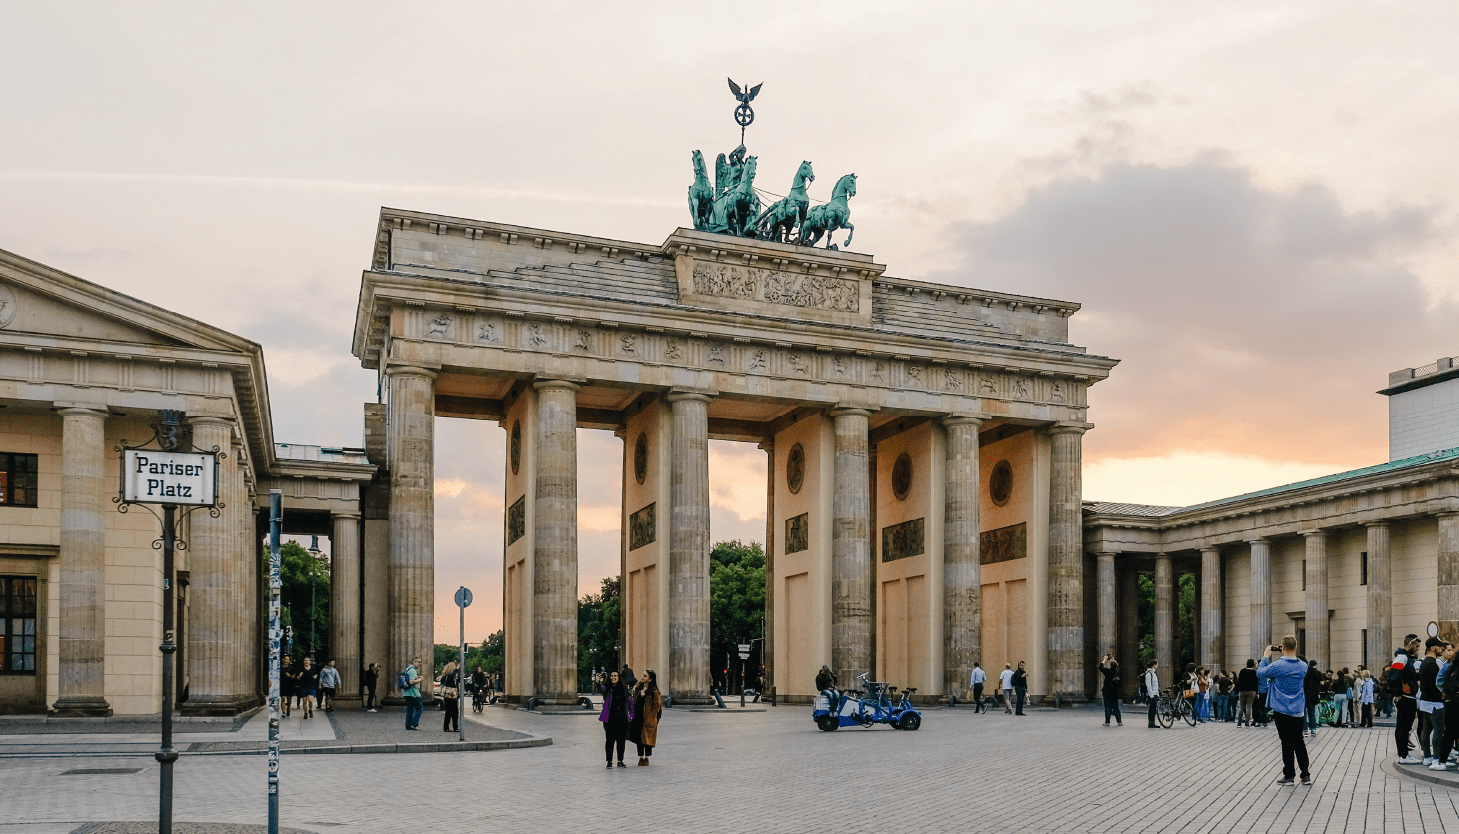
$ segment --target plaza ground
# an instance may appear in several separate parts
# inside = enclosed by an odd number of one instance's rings
[[[1279,755],[1275,732],[1221,724],[1148,731],[1142,713],[1131,713],[1124,729],[1103,728],[1101,712],[1033,710],[1024,718],[931,708],[920,731],[843,729],[831,734],[815,730],[806,707],[779,707],[760,712],[670,712],[664,718],[653,766],[636,768],[630,745],[627,769],[604,769],[602,731],[593,714],[544,716],[498,708],[468,718],[468,739],[483,720],[500,729],[553,737],[549,747],[481,752],[375,755],[286,755],[281,768],[282,826],[320,832],[575,832],[887,832],[1000,831],[1033,832],[1412,832],[1459,831],[1459,791],[1394,775],[1391,730],[1324,729],[1311,745],[1316,783],[1310,787],[1278,787]],[[148,757],[92,756],[0,759],[0,834],[61,834],[89,822],[155,819],[158,765]],[[266,761],[259,755],[186,755],[176,766],[177,821],[263,824],[266,820]],[[422,741],[445,739],[438,712],[426,711]],[[72,768],[135,768],[134,775],[61,775]]]

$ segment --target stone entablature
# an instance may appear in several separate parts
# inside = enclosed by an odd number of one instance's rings
[[[1095,501],[1084,504],[1085,552],[1167,553],[1240,544],[1256,538],[1271,538],[1459,511],[1459,455],[1453,451],[1435,454],[1434,460],[1400,467],[1380,466],[1371,474],[1323,479],[1311,485],[1298,484],[1249,497],[1181,508],[1164,508],[1163,512],[1148,515],[1135,511],[1103,512]]]

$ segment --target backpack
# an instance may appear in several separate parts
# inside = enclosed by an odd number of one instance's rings
[[[399,690],[403,691],[410,688],[409,667],[400,673],[397,678],[397,686]]]

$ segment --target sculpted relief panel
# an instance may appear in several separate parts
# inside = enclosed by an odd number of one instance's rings
[[[855,280],[828,276],[802,275],[729,264],[698,262],[693,267],[693,289],[698,294],[733,299],[752,300],[788,306],[855,313],[861,310],[860,287]]]

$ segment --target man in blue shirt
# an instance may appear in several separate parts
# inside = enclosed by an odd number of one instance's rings
[[[1282,639],[1280,656],[1275,646],[1270,647],[1267,653],[1268,664],[1258,670],[1258,677],[1268,683],[1267,705],[1272,711],[1282,745],[1283,775],[1277,784],[1292,785],[1295,777],[1294,758],[1300,770],[1301,784],[1311,785],[1308,755],[1303,734],[1303,720],[1306,709],[1304,682],[1308,669],[1307,664],[1296,657],[1296,639],[1290,635]]]

